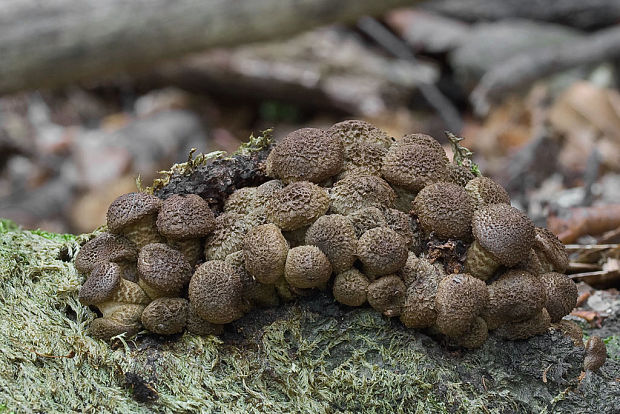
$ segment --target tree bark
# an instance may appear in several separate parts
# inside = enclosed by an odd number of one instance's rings
[[[124,71],[135,71],[159,61],[218,46],[228,46],[290,35],[318,26],[336,22],[347,22],[368,14],[377,14],[395,7],[412,4],[418,0],[341,0],[336,2],[329,0],[178,0],[173,2],[166,0],[108,0],[101,2],[94,0],[75,1],[71,0],[18,0],[0,2],[0,94],[27,89],[58,86],[79,80],[92,79]]]

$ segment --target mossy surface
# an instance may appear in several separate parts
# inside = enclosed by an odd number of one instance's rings
[[[10,221],[0,222],[0,412],[117,412],[316,413],[401,413],[610,412],[620,404],[618,347],[609,347],[610,358],[601,371],[578,382],[584,352],[558,333],[550,333],[524,341],[506,342],[492,336],[479,350],[467,351],[437,341],[422,333],[406,329],[396,320],[389,320],[366,308],[352,310],[336,304],[329,295],[318,295],[272,309],[256,311],[229,326],[221,337],[199,337],[188,333],[167,338],[145,333],[110,345],[88,336],[88,327],[96,314],[78,303],[77,292],[83,280],[71,264],[80,245],[91,236],[58,235],[37,231],[22,231]]]

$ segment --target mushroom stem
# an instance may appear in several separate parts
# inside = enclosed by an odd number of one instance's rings
[[[500,267],[500,263],[496,260],[475,240],[468,249],[465,264],[466,268],[466,272],[479,279],[485,281],[491,277],[496,270]]]
[[[144,291],[148,296],[152,300],[162,297],[174,297],[180,295],[180,289],[175,292],[164,292],[150,285],[142,279],[138,279],[138,284]]]
[[[152,214],[144,217],[132,224],[127,226],[123,230],[123,234],[130,240],[140,249],[146,245],[152,243],[161,243],[165,242],[164,238],[158,233],[156,226],[156,214]]]

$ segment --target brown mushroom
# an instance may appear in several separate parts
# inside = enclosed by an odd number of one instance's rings
[[[89,241],[82,246],[75,259],[75,267],[81,275],[89,275],[94,267],[98,264],[106,261],[118,263],[122,269],[124,278],[131,281],[137,281],[135,263],[136,263],[138,251],[135,245],[123,236],[104,232]]]
[[[154,300],[146,306],[141,315],[141,321],[145,328],[154,333],[162,335],[170,335],[182,332],[186,326],[189,304],[187,300],[183,298],[176,298],[162,297]]]
[[[408,252],[405,239],[395,231],[388,227],[377,227],[367,231],[362,235],[358,241],[357,255],[364,266],[364,272],[371,277],[385,275],[396,272],[404,266],[407,260]]]
[[[604,343],[600,337],[596,336],[591,336],[588,340],[586,344],[585,349],[586,354],[584,360],[584,369],[587,371],[597,371],[604,365],[607,356],[606,347]]]
[[[317,246],[328,258],[335,273],[340,273],[352,267],[356,259],[357,239],[353,225],[349,219],[345,216],[336,214],[322,216],[311,225],[306,233],[305,244]]]
[[[369,284],[368,289],[367,296],[369,304],[376,310],[386,316],[391,317],[395,317],[400,315],[405,299],[406,286],[398,276],[392,274],[380,278]]]
[[[553,323],[559,322],[563,317],[569,314],[576,305],[578,295],[575,283],[567,275],[553,272],[541,274],[540,278],[546,292],[546,302],[545,306]]]
[[[197,268],[190,281],[188,293],[190,302],[197,315],[207,321],[214,324],[224,324],[229,323],[243,316],[242,307],[242,286],[239,274],[232,266],[221,260],[212,260],[204,263]]]
[[[275,192],[269,199],[266,205],[266,214],[268,221],[272,222],[284,231],[292,231],[309,225],[328,210],[329,206],[329,197],[326,190],[310,182],[304,181],[300,181],[289,184],[282,189]]]
[[[243,249],[243,241],[245,236],[252,226],[248,221],[246,216],[236,213],[228,212],[220,215],[216,218],[214,231],[208,235],[205,244],[204,252],[206,260],[224,260],[227,255]]]
[[[285,267],[285,279],[291,286],[303,289],[323,287],[328,281],[332,272],[332,267],[326,255],[317,246],[311,246],[306,245],[299,246],[289,250]]]
[[[358,270],[353,268],[339,274],[334,279],[333,291],[334,299],[343,304],[350,306],[362,306],[367,300],[367,296],[369,281],[367,277]]]
[[[437,315],[436,324],[440,332],[450,337],[457,337],[461,336],[470,330],[477,317],[481,315],[482,311],[487,307],[489,300],[487,288],[484,282],[475,278],[468,274],[452,274],[443,278],[439,283],[436,296],[436,303]]]
[[[240,277],[242,288],[242,305],[244,313],[248,312],[254,307],[272,307],[276,306],[280,303],[274,284],[262,283],[247,272],[245,265],[245,259],[243,250],[231,254],[226,257],[225,262],[231,265],[236,270]],[[283,269],[282,274],[279,278],[283,278]]]
[[[496,203],[510,204],[510,197],[503,187],[488,177],[476,177],[467,182],[465,189],[474,201],[476,209],[488,204],[498,204]]]
[[[549,314],[545,308],[544,308],[531,318],[524,321],[504,324],[497,331],[498,335],[504,339],[513,340],[520,340],[527,339],[533,336],[546,333],[549,327],[551,322]]]
[[[500,323],[523,321],[532,317],[539,312],[545,306],[546,300],[546,296],[544,287],[538,277],[524,270],[509,270],[488,286],[489,296],[489,305],[487,309],[494,319],[499,319]]]
[[[256,278],[259,282],[267,284],[273,284],[284,275],[284,270],[289,247],[286,240],[277,226],[273,224],[265,224],[252,228],[245,237],[243,247],[243,253],[245,260],[245,268],[249,274]]]
[[[448,175],[448,171],[446,165],[445,154],[443,157],[436,150],[429,146],[418,143],[410,144],[393,144],[384,158],[381,172],[386,181],[393,185],[401,187],[414,191],[418,191],[430,184],[447,179]]]
[[[140,251],[138,257],[138,273],[139,279],[138,283],[144,290],[152,300],[162,296],[169,297],[178,296],[183,288],[190,280],[192,273],[192,267],[187,261],[181,252],[163,243],[155,243],[144,246]]]
[[[395,193],[387,182],[381,178],[373,175],[348,175],[347,177],[337,182],[330,191],[331,209],[332,213],[347,215],[366,207],[379,207],[377,208],[391,207],[395,198]]]
[[[537,227],[535,230],[535,236],[533,249],[537,256],[541,266],[542,273],[547,272],[556,272],[561,273],[565,272],[569,264],[569,258],[563,243],[550,231],[548,229]]]
[[[138,248],[142,248],[145,244],[163,242],[163,238],[158,232],[156,226],[156,219],[161,203],[160,199],[152,195],[144,193],[133,192],[119,196],[109,207],[107,213],[107,221],[108,229],[111,233],[124,235],[135,244]]]
[[[434,265],[426,259],[422,258],[417,258],[413,253],[409,253],[407,261],[404,267],[399,272],[400,277],[402,278],[406,287],[406,294],[400,317],[401,322],[406,326],[410,328],[424,328],[431,327],[435,322],[437,315],[437,311],[435,299],[437,294],[438,285],[445,275],[443,268]]]

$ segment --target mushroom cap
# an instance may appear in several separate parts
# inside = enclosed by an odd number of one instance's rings
[[[231,194],[228,197],[225,202],[223,210],[225,212],[231,212],[239,214],[248,214],[255,206],[257,191],[257,187],[244,187],[236,190]]]
[[[544,286],[546,293],[546,302],[545,306],[551,318],[551,322],[555,323],[560,321],[563,317],[569,314],[576,305],[578,294],[576,284],[567,276],[560,273],[551,272],[540,275],[540,279]]]
[[[340,273],[352,267],[356,259],[357,241],[356,233],[352,223],[346,216],[336,214],[320,216],[309,228],[306,233],[305,244],[317,246],[328,258],[335,273]]]
[[[388,224],[382,211],[376,207],[365,207],[353,212],[347,216],[354,226],[357,238],[361,237],[366,231],[376,227],[388,227]]]
[[[243,251],[238,251],[227,256],[225,262],[229,264],[235,268],[240,277],[242,288],[242,302],[245,314],[254,306],[265,307],[273,307],[279,305],[279,299],[274,284],[269,284],[261,283],[248,273],[245,266],[245,259]],[[283,278],[283,272],[280,278]]]
[[[480,317],[476,317],[469,330],[464,334],[458,338],[459,345],[464,347],[468,349],[473,349],[481,347],[488,338],[488,330],[487,325],[484,319]]]
[[[196,312],[194,308],[191,303],[189,305],[187,318],[186,323],[186,327],[187,331],[197,335],[205,336],[206,335],[218,335],[222,333],[224,326],[221,324],[215,324],[207,321],[200,317]]]
[[[500,327],[497,332],[500,337],[510,340],[520,340],[527,339],[533,336],[543,334],[547,331],[550,326],[551,322],[549,314],[545,308],[543,308],[531,318],[524,321],[505,324]]]
[[[189,304],[187,300],[183,298],[176,298],[162,297],[154,300],[146,306],[141,316],[141,321],[145,328],[154,333],[162,335],[170,335],[182,332],[186,325]]]
[[[472,218],[474,211],[474,203],[464,188],[452,183],[441,182],[426,186],[419,192],[413,203],[413,210],[417,216],[422,227],[427,233],[434,232],[439,238],[456,238],[465,239],[469,238]]]
[[[320,287],[329,281],[332,271],[332,267],[326,255],[317,246],[311,246],[306,245],[299,246],[289,250],[285,266],[285,279],[291,286],[304,289]]]
[[[408,247],[413,243],[415,237],[413,224],[411,215],[408,214],[396,209],[388,208],[383,211],[387,226],[394,230],[404,238]]]
[[[189,283],[189,299],[197,315],[209,322],[216,324],[222,324],[229,323],[243,316],[242,307],[242,286],[240,277],[234,267],[221,260],[212,260],[204,263],[197,268]]]
[[[396,196],[389,184],[384,180],[377,176],[365,174],[367,175],[349,175],[336,183],[330,191],[331,205],[331,211],[335,213],[347,215],[366,207],[376,207],[380,208],[392,206]]]
[[[140,250],[138,257],[138,271],[139,279],[154,289],[162,293],[162,296],[176,295],[190,279],[192,274],[192,268],[181,252],[163,243],[153,243],[145,246]]]
[[[382,164],[382,160],[388,149],[392,143],[392,139],[380,129],[364,121],[349,120],[335,124],[326,131],[329,135],[340,138],[344,146],[344,154],[343,173],[346,175],[363,173],[379,175]]]
[[[215,227],[212,233],[209,234],[206,239],[204,252],[207,260],[224,260],[226,256],[237,251],[242,250],[244,237],[251,228],[251,224],[247,221],[247,216],[231,212],[227,212],[219,215],[215,221]]]
[[[404,266],[407,260],[408,252],[405,239],[395,231],[388,227],[377,227],[367,231],[362,235],[358,241],[357,255],[364,266],[364,270],[370,275],[375,276],[381,276],[396,272]]]
[[[426,328],[432,326],[435,322],[437,316],[437,312],[435,300],[439,283],[444,278],[445,274],[442,268],[434,265],[426,259],[418,258],[412,253],[410,253],[406,263],[399,273],[404,282],[407,287],[406,294],[400,317],[402,323],[409,328]]]
[[[195,194],[189,194],[185,195],[175,194],[163,201],[157,217],[156,224],[159,232],[164,236],[171,239],[187,239],[204,237],[214,229],[215,225],[215,218],[207,202],[199,196]]]
[[[491,204],[482,207],[475,211],[472,221],[472,228],[474,236],[480,245],[497,260],[506,266],[513,266],[528,257],[535,233],[533,223],[527,216],[517,209],[506,204]]]
[[[107,211],[107,223],[109,231],[113,233],[121,233],[123,228],[136,222],[149,215],[157,215],[161,205],[162,201],[158,198],[150,194],[137,192],[133,192],[120,196],[112,202]]]
[[[396,145],[408,145],[412,144],[424,146],[433,151],[442,159],[444,163],[448,164],[449,161],[446,155],[445,151],[440,143],[434,138],[429,135],[421,133],[412,133],[404,136],[399,140],[397,141]]]
[[[450,337],[458,337],[469,331],[472,325],[476,319],[486,307],[489,301],[489,297],[486,284],[482,281],[468,274],[452,274],[443,278],[439,283],[436,296],[436,308],[438,312],[436,321],[436,325],[442,333]]]
[[[510,204],[510,197],[504,188],[493,180],[487,177],[476,177],[467,182],[464,188],[475,201],[477,207],[488,204],[497,204],[501,203],[506,204]]]
[[[447,165],[449,181],[462,187],[466,187],[467,183],[471,180],[475,178],[474,174],[472,173],[470,168],[465,167],[465,166],[452,163],[448,163]]]
[[[386,316],[393,317],[400,315],[405,300],[406,288],[402,280],[397,276],[393,274],[379,278],[368,285],[367,298],[370,305],[376,310]]]
[[[136,262],[138,252],[136,246],[126,238],[122,236],[105,232],[90,240],[82,246],[75,259],[75,266],[80,274],[89,274],[95,265],[102,261],[119,262]]]
[[[79,290],[79,300],[84,305],[94,305],[105,302],[110,300],[119,287],[122,277],[122,269],[118,264],[111,262],[102,262],[95,266],[91,275],[84,283]]]
[[[605,344],[599,336],[593,336],[588,339],[585,348],[586,354],[584,360],[584,369],[587,371],[596,371],[605,363],[607,355],[606,348]]]
[[[419,191],[424,187],[433,183],[444,180],[448,177],[448,171],[444,154],[443,158],[436,150],[429,146],[418,143],[413,144],[396,144],[391,147],[384,158],[381,172],[383,177],[391,184],[415,191]]]
[[[547,229],[538,227],[535,230],[534,249],[537,254],[542,265],[543,265],[551,271],[562,273],[568,268],[569,262],[568,255],[564,246],[557,236]]]
[[[109,340],[113,337],[125,333],[126,337],[130,337],[138,333],[142,328],[140,318],[145,305],[131,304],[125,304],[118,307],[114,313],[108,316],[94,319],[89,328],[91,335],[96,338],[105,340]]]
[[[268,175],[280,179],[286,183],[297,181],[307,181],[319,183],[339,173],[343,164],[344,149],[342,141],[337,136],[329,135],[325,131],[314,128],[304,128],[292,132],[276,145],[270,153],[266,162],[266,170]]]
[[[339,274],[334,279],[333,291],[334,299],[342,304],[350,306],[361,306],[366,302],[369,283],[368,278],[358,270],[353,268]]]
[[[278,279],[284,275],[284,270],[289,248],[288,243],[277,226],[273,224],[264,224],[252,228],[244,238],[243,253],[245,260],[245,268],[249,274],[256,278],[260,283],[275,283]]]
[[[504,322],[516,322],[525,320],[531,318],[541,310],[545,305],[546,299],[544,287],[538,277],[524,270],[509,270],[502,275],[488,286],[489,294],[489,303],[488,310],[492,315]]]
[[[267,219],[272,222],[285,231],[295,230],[310,224],[327,211],[329,207],[329,195],[325,189],[307,181],[299,181],[290,184],[280,190],[276,191],[266,204],[266,211]]]

